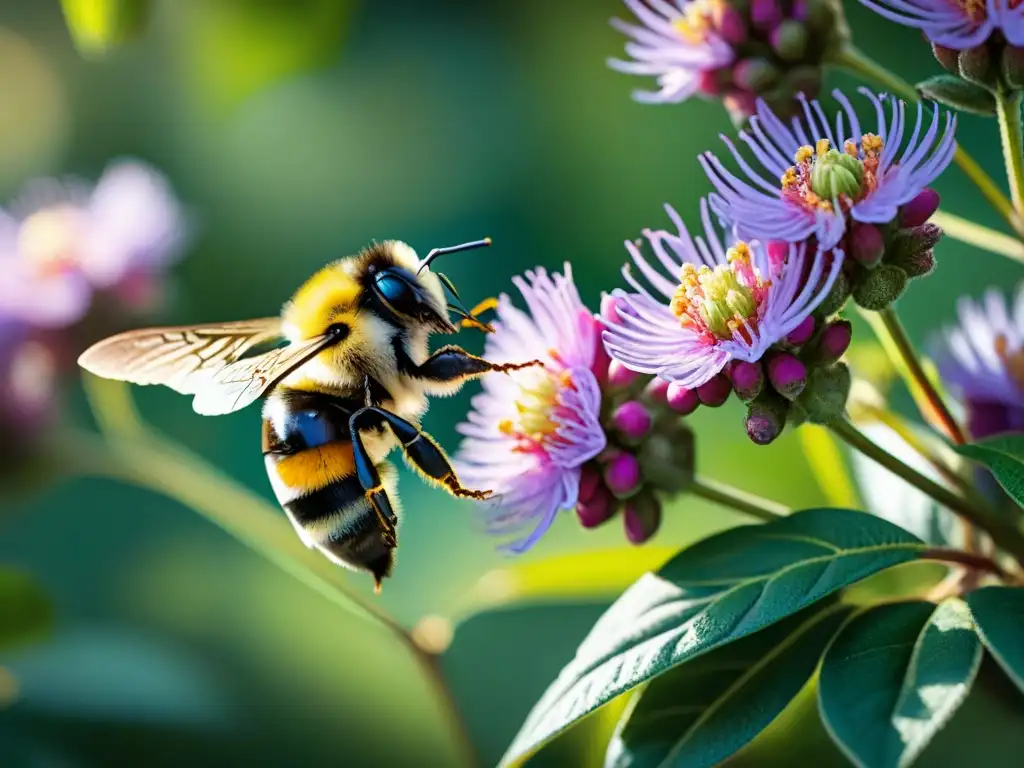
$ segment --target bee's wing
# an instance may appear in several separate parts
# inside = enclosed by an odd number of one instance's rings
[[[78,362],[84,369],[98,376],[143,385],[160,384],[183,394],[195,394],[200,386],[216,371],[236,360],[256,345],[281,338],[280,321],[277,317],[261,319],[205,325],[151,328],[126,332],[98,342],[80,356]]]
[[[201,415],[223,415],[246,407],[290,373],[313,358],[322,350],[337,340],[336,336],[327,334],[299,342],[255,356],[233,362],[218,369],[197,388],[192,408]]]

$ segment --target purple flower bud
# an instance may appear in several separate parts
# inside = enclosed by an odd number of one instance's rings
[[[653,421],[650,413],[644,405],[637,401],[630,400],[620,405],[615,411],[612,418],[613,426],[627,442],[636,443],[648,434],[651,429]]]
[[[845,320],[838,320],[829,324],[825,329],[820,340],[818,349],[821,362],[832,362],[839,359],[846,351],[851,343],[852,333],[852,324]]]
[[[808,5],[807,0],[794,0],[790,16],[800,21],[806,21],[808,17]]]
[[[719,17],[717,21],[717,32],[723,40],[733,46],[737,46],[745,42],[747,38],[747,23],[742,14],[735,8],[728,5],[722,5],[719,11]]]
[[[777,0],[753,0],[751,4],[750,15],[753,25],[759,30],[766,32],[773,30],[782,20],[782,10]]]
[[[688,415],[695,411],[700,403],[696,390],[685,388],[673,382],[670,385],[667,391],[667,402],[670,408],[681,415]]]
[[[645,493],[626,503],[623,517],[626,536],[631,543],[639,545],[649,540],[656,532],[660,526],[661,520],[661,504],[653,494]]]
[[[635,493],[640,486],[642,477],[639,461],[633,454],[626,452],[620,452],[607,463],[604,469],[604,480],[609,490],[618,498],[625,498]]]
[[[782,432],[785,426],[787,409],[786,403],[778,401],[774,398],[764,398],[753,403],[749,406],[745,421],[745,426],[749,439],[757,445],[767,445],[774,441]]]
[[[580,480],[578,494],[578,499],[582,501],[589,501],[595,494],[602,485],[602,479],[600,470],[592,462],[588,462],[581,467]]]
[[[768,375],[774,390],[789,400],[794,400],[804,389],[807,379],[807,368],[800,360],[790,353],[779,353],[772,356],[768,363]]]
[[[742,361],[738,361],[731,366],[730,375],[733,387],[740,399],[750,401],[756,398],[762,390],[764,382],[764,375],[762,366],[759,362],[753,363]]]
[[[810,339],[814,332],[816,325],[814,317],[809,314],[786,338],[787,342],[795,346],[800,346],[806,343]]]
[[[640,379],[641,374],[631,370],[624,365],[619,361],[613,359],[609,364],[607,381],[609,386],[613,388],[620,389],[626,388],[633,384]]]
[[[850,255],[861,264],[870,268],[875,266],[881,261],[885,251],[885,240],[880,230],[872,224],[857,223],[853,226],[850,238]]]
[[[697,388],[697,396],[701,403],[710,407],[718,407],[725,403],[728,398],[732,388],[731,382],[725,374],[718,374]]]
[[[770,42],[773,48],[784,61],[792,62],[799,61],[806,52],[809,40],[807,28],[797,20],[786,20],[773,30],[770,36]]]
[[[646,395],[655,403],[660,404],[667,404],[669,386],[670,382],[655,375],[645,389]]]
[[[617,308],[617,299],[613,296],[609,294],[603,294],[601,298],[600,311],[600,315],[602,319],[612,323],[617,323],[621,322]]]
[[[940,197],[936,191],[930,188],[925,188],[914,198],[900,209],[899,214],[901,226],[906,227],[916,227],[926,223],[939,207]]]
[[[900,261],[899,265],[907,274],[908,278],[916,278],[925,276],[929,274],[934,270],[936,262],[933,251],[929,250],[914,254]]]
[[[580,523],[584,528],[594,528],[602,524],[614,516],[618,505],[616,499],[604,488],[599,486],[596,492],[586,501],[580,500],[577,504],[576,513]]]

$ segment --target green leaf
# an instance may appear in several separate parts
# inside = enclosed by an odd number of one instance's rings
[[[989,585],[968,595],[966,600],[973,614],[978,632],[989,651],[1018,687],[1024,693],[1024,589]]]
[[[916,89],[921,96],[957,110],[993,117],[996,113],[995,100],[991,92],[985,88],[950,74],[939,74],[917,84]]]
[[[910,765],[966,698],[982,659],[982,649],[966,602],[952,597],[938,606],[922,601],[889,604],[875,607],[858,616],[841,631],[825,654],[819,680],[819,704],[824,721],[838,745],[857,766],[883,768]]]
[[[565,728],[617,696],[690,659],[777,622],[837,590],[888,567],[916,559],[926,546],[915,537],[884,520],[853,510],[817,509],[801,512],[771,524],[739,527],[713,536],[680,553],[655,574],[645,574],[618,599],[596,624],[568,664],[536,705],[504,757],[503,765],[515,764]]]
[[[34,641],[49,631],[52,621],[52,611],[51,604],[46,594],[38,583],[28,575],[8,567],[0,567],[0,649],[5,650],[11,647]]]
[[[1024,508],[1024,434],[1008,433],[982,441],[955,447],[959,453],[984,465],[991,471],[1005,491],[1020,505]]]
[[[829,641],[852,611],[852,606],[836,604],[819,611],[816,606],[675,669],[651,682],[633,703],[625,723],[611,743],[605,765],[620,768],[648,766],[678,766],[688,768],[703,768],[716,765],[748,744],[784,710],[812,676]]]

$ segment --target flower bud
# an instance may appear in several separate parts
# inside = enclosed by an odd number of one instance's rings
[[[667,403],[672,410],[681,415],[688,415],[695,411],[700,403],[696,390],[681,387],[673,381],[670,385],[667,391]]]
[[[919,226],[926,223],[940,206],[940,195],[933,189],[925,187],[914,199],[902,206],[899,212],[899,221],[901,226],[905,228]]]
[[[747,91],[760,92],[771,87],[778,81],[780,74],[779,70],[767,60],[762,58],[753,58],[740,61],[733,68],[733,80],[738,87]]]
[[[871,224],[866,224],[857,222],[852,228],[850,239],[850,256],[864,266],[872,269],[881,261],[886,249],[884,237],[878,227]]]
[[[621,404],[615,411],[612,417],[612,424],[627,443],[636,444],[650,432],[653,422],[651,414],[644,405],[637,401],[632,400]]]
[[[900,260],[898,266],[906,272],[908,278],[912,279],[926,276],[934,270],[936,262],[933,251],[929,250],[911,255],[904,259]]]
[[[755,28],[761,31],[766,32],[773,30],[782,20],[782,9],[779,4],[778,0],[751,0],[750,17]]]
[[[777,353],[768,360],[768,376],[774,390],[788,400],[794,400],[804,389],[807,379],[807,368],[800,360],[790,353]]]
[[[1007,86],[1014,89],[1024,88],[1024,47],[1006,45],[1003,50],[1000,63],[1001,75]]]
[[[596,491],[587,501],[579,500],[576,509],[577,516],[583,528],[595,528],[614,516],[618,505],[617,501],[603,486],[599,486]]]
[[[626,503],[623,516],[626,535],[629,541],[638,545],[648,541],[656,532],[660,526],[662,514],[661,505],[653,493],[645,492],[637,496]]]
[[[815,361],[821,363],[830,363],[839,359],[848,349],[852,339],[852,324],[846,320],[836,320],[828,325],[824,330],[817,344]]]
[[[806,343],[812,336],[816,327],[816,323],[813,316],[809,314],[786,338],[786,342],[795,346],[800,346]]]
[[[734,390],[742,401],[748,402],[756,398],[760,393],[763,387],[764,381],[763,367],[759,362],[753,363],[742,361],[737,361],[732,366],[729,374]]]
[[[612,359],[608,368],[608,386],[614,389],[624,389],[629,387],[635,383],[641,378],[641,374],[630,369],[623,364],[618,360]]]
[[[842,416],[845,410],[851,384],[851,377],[848,367],[841,362],[829,367],[818,367],[811,369],[805,389],[798,402],[807,414],[807,419],[813,423],[826,424]]]
[[[697,396],[701,403],[710,407],[718,407],[725,403],[731,391],[731,384],[727,376],[723,374],[718,374],[697,388]]]
[[[891,240],[887,253],[887,260],[894,264],[898,264],[909,255],[931,250],[940,242],[943,235],[943,230],[935,224],[926,223],[916,227],[899,230]]]
[[[745,420],[745,426],[749,439],[757,445],[767,445],[774,441],[782,432],[786,424],[788,405],[786,401],[777,395],[766,391],[762,396],[748,406],[748,410]]]
[[[746,20],[740,10],[730,5],[720,3],[717,14],[717,33],[722,40],[733,46],[739,46],[747,40],[748,32]]]
[[[618,498],[626,498],[635,493],[640,486],[642,478],[640,465],[637,459],[633,454],[626,452],[620,452],[612,458],[606,465],[603,473],[605,484],[612,493]]]
[[[601,472],[594,463],[588,462],[581,467],[580,480],[578,494],[579,501],[587,501],[591,499],[602,485]]]
[[[993,60],[987,42],[978,46],[960,51],[958,57],[958,67],[960,75],[965,79],[986,87],[996,86],[995,69],[995,64]]]
[[[663,405],[667,405],[667,395],[670,382],[658,376],[654,376],[645,388],[645,393],[649,400],[656,404]]]
[[[793,94],[803,93],[809,97],[815,94],[820,90],[823,74],[822,70],[819,66],[804,65],[792,68],[786,75],[784,82]]]
[[[841,271],[838,275],[829,293],[817,308],[815,314],[822,317],[827,317],[833,315],[841,310],[845,305],[851,293],[851,288],[850,281],[846,273]]]
[[[881,264],[875,269],[867,273],[863,280],[854,288],[853,295],[858,305],[865,309],[873,311],[879,311],[888,307],[899,298],[905,289],[908,281],[907,273],[899,267],[891,264]]]
[[[772,46],[781,59],[788,62],[799,61],[805,55],[809,40],[808,30],[803,24],[795,20],[788,20],[783,22],[771,32],[770,41]]]

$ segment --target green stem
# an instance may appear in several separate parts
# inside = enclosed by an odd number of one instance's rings
[[[896,367],[903,373],[911,392],[915,389],[920,392],[950,438],[958,445],[962,445],[967,441],[964,433],[925,371],[918,355],[906,331],[895,310],[891,306],[879,312],[882,327],[888,335],[903,364]]]
[[[869,57],[853,45],[846,45],[833,60],[836,65],[895,94],[909,101],[916,102],[921,98],[915,88],[897,75]],[[1020,208],[1016,208],[994,181],[969,154],[958,145],[953,160],[999,214],[1013,229],[1019,236],[1024,237],[1024,223],[1020,215]]]
[[[779,520],[787,516],[791,511],[785,506],[705,477],[698,476],[693,481],[689,489],[691,493],[701,498],[732,509],[740,513],[765,522],[771,522]]]
[[[931,221],[942,228],[944,234],[963,243],[1024,263],[1024,244],[1018,239],[940,209],[933,214]]]
[[[876,445],[845,419],[837,419],[829,424],[830,429],[851,447],[879,464],[940,504],[989,534],[994,542],[1019,560],[1024,560],[1024,534],[1015,526],[1004,521],[975,505],[907,465]]]
[[[999,90],[995,95],[1003,154],[1014,208],[1019,216],[1024,215],[1024,130],[1022,126],[1021,106],[1022,96],[1018,90],[1008,94]]]

